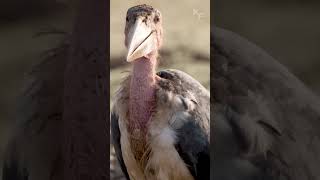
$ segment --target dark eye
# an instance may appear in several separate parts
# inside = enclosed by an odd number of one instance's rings
[[[127,23],[129,20],[129,18],[127,16],[126,19]]]
[[[159,17],[157,15],[154,19],[154,21],[156,24],[159,20]]]

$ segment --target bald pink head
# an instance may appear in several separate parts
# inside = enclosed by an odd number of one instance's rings
[[[150,56],[156,56],[158,51],[162,44],[162,37],[163,33],[162,24],[162,17],[160,11],[148,5],[142,4],[144,5],[139,5],[132,7],[128,9],[126,18],[125,35],[125,45],[128,49],[127,61],[130,62],[142,57],[150,58]]]

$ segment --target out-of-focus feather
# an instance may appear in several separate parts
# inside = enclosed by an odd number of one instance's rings
[[[243,38],[231,32],[214,27],[212,34],[212,41],[213,59],[211,64],[212,78],[213,107],[214,107],[212,128],[213,140],[213,153],[214,179],[227,180],[236,178],[241,179],[288,179],[292,180],[311,179],[320,179],[320,174],[318,170],[320,159],[320,101],[308,88],[284,67],[261,49]]]
[[[23,91],[19,98],[17,114],[17,125],[13,132],[14,135],[6,150],[5,161],[3,171],[4,176],[2,180],[12,180],[13,177],[23,180],[29,179],[36,180],[50,179],[60,177],[56,173],[61,166],[61,142],[62,140],[60,136],[62,132],[62,128],[61,124],[63,104],[62,100],[63,94],[64,72],[66,64],[68,58],[69,42],[65,39],[58,47],[48,51],[44,60],[33,68],[25,77],[26,81]]]

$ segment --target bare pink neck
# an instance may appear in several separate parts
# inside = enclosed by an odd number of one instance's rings
[[[156,73],[156,57],[152,57],[149,59],[143,57],[138,59],[133,62],[133,70],[131,79],[129,100],[130,102],[129,106],[130,116],[130,123],[134,128],[145,129],[148,122],[151,116],[152,111],[155,104],[155,89],[156,77],[155,79]]]

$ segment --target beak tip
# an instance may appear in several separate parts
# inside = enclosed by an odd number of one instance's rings
[[[132,62],[134,60],[132,54],[128,53],[127,57],[126,58],[127,63],[128,62]]]

